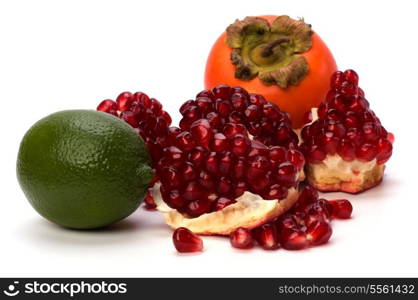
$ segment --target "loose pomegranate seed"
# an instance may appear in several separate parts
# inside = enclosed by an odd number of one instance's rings
[[[130,107],[133,100],[133,96],[132,93],[128,92],[122,92],[116,99],[116,104],[119,111],[124,111],[129,110]]]
[[[329,223],[327,222],[322,222],[316,221],[311,224],[307,229],[307,239],[309,240],[310,244],[316,246],[316,245],[320,245],[326,243],[330,238],[332,234],[332,229]]]
[[[298,204],[306,206],[307,205],[317,201],[319,197],[318,192],[316,189],[309,185],[306,185],[303,189],[299,196],[298,200]]]
[[[306,248],[309,244],[305,231],[301,229],[297,228],[283,228],[280,233],[280,241],[281,245],[284,249],[291,250],[300,250]]]
[[[280,246],[277,229],[274,223],[266,223],[258,227],[253,230],[253,236],[254,238],[261,247],[266,250],[274,250],[280,248]]]
[[[179,227],[174,231],[173,236],[173,241],[174,245],[178,252],[184,253],[191,252],[199,252],[203,250],[203,241],[198,236],[194,234],[188,229],[183,227]]]
[[[250,230],[249,230],[245,228],[240,227],[233,231],[230,235],[230,241],[231,245],[235,248],[242,249],[248,249],[252,248],[254,244],[254,240],[251,234]]]
[[[329,202],[332,206],[332,216],[339,219],[347,219],[351,217],[352,212],[353,208],[351,204],[348,200],[344,199],[338,199],[336,200],[330,200]]]

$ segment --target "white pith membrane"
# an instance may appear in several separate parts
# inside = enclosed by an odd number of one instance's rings
[[[321,191],[341,191],[351,193],[357,193],[375,186],[380,183],[383,177],[385,165],[383,164],[377,164],[376,159],[369,161],[362,161],[355,159],[352,161],[344,161],[338,154],[332,155],[328,154],[322,162],[318,163],[306,163],[306,177],[309,184]],[[311,123],[318,119],[317,112],[317,108],[312,108],[312,121]],[[303,140],[299,134],[300,141]]]
[[[298,199],[299,193],[296,187],[288,189],[288,194],[286,198],[279,200],[264,200],[261,196],[247,191],[242,195],[235,199],[237,202],[226,207],[222,210],[204,214],[195,218],[190,218],[180,213],[175,209],[169,207],[163,200],[160,191],[160,184],[158,181],[153,188],[153,197],[159,211],[163,213],[166,223],[174,229],[181,227],[185,227],[195,233],[206,235],[228,235],[235,230],[240,227],[251,229],[260,225],[282,214],[291,208]],[[298,174],[298,182],[304,180],[304,174],[302,170]]]

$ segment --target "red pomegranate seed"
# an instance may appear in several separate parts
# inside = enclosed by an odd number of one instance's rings
[[[212,89],[212,93],[213,93],[215,99],[219,98],[223,99],[227,99],[230,97],[232,90],[229,86],[225,85],[217,85]]]
[[[165,185],[170,188],[175,188],[180,186],[181,184],[181,178],[178,173],[176,169],[169,167],[164,167],[161,172],[160,176],[161,182]]]
[[[232,204],[236,203],[236,201],[232,199],[224,197],[220,197],[216,202],[214,202],[213,206],[213,210],[215,211],[219,211]]]
[[[241,159],[238,159],[233,167],[233,168],[230,175],[235,179],[241,179],[245,176],[246,170],[246,163],[244,159],[243,158],[239,158]]]
[[[280,237],[279,239],[282,247],[287,250],[300,250],[306,248],[309,244],[305,231],[298,228],[283,228],[280,232]]]
[[[181,195],[179,190],[172,190],[168,193],[168,197],[165,198],[167,202],[168,205],[173,208],[176,209],[182,208],[185,204],[186,203],[184,198]]]
[[[351,161],[355,159],[356,155],[355,150],[355,146],[350,140],[346,139],[342,139],[339,144],[337,149],[337,153],[346,161]]]
[[[294,184],[297,171],[295,165],[289,162],[283,162],[278,166],[276,177],[278,181],[282,184],[287,187],[291,187]]]
[[[311,147],[310,145],[308,152],[304,155],[306,155],[305,157],[309,162],[313,163],[317,163],[322,161],[326,158],[326,154],[320,147],[316,145],[312,145]]]
[[[183,180],[190,181],[195,180],[197,176],[194,165],[192,163],[188,162],[186,162],[181,169],[180,173]]]
[[[207,97],[213,100],[215,99],[215,96],[213,94],[210,90],[204,90],[200,92],[196,95],[196,98],[203,97]]]
[[[381,138],[377,141],[377,145],[378,153],[376,157],[378,165],[379,164],[383,164],[388,161],[392,154],[392,143],[387,139]]]
[[[197,217],[205,213],[207,213],[211,211],[211,207],[212,203],[209,199],[198,199],[193,201],[189,202],[186,208],[186,212],[191,216],[193,217]]]
[[[388,133],[387,136],[387,138],[391,144],[393,144],[395,139],[394,134],[392,133]]]
[[[298,201],[299,204],[302,205],[306,205],[315,202],[319,199],[318,191],[316,189],[309,185],[306,185],[303,189],[299,196]]]
[[[342,71],[336,71],[336,73],[335,71],[331,77],[330,84],[330,85],[333,89],[341,86],[345,79]]]
[[[179,227],[174,231],[173,236],[173,241],[174,245],[178,252],[184,253],[191,252],[199,252],[203,250],[203,242],[200,237],[199,237],[193,233],[188,229],[183,227]]]
[[[300,170],[304,167],[305,161],[305,159],[302,153],[299,151],[292,149],[291,148],[288,152],[288,157],[289,161],[293,164]]]
[[[262,156],[268,156],[270,151],[269,152],[269,148],[262,143],[258,141],[252,140],[251,143],[251,147],[250,151],[247,156],[249,157]]]
[[[257,156],[253,158],[248,162],[247,172],[246,174],[247,178],[257,178],[263,175],[269,170],[270,166],[270,161],[264,156]]]
[[[375,145],[368,143],[364,143],[357,149],[356,154],[359,160],[369,161],[373,160],[376,156],[377,154],[377,150]]]
[[[149,98],[145,93],[141,92],[137,92],[135,93],[134,93],[132,98],[133,102],[141,103],[145,109],[151,108],[151,102]]]
[[[145,208],[151,210],[155,209],[157,206],[154,201],[153,194],[153,188],[151,187],[152,188],[148,188],[147,192],[144,198]]]
[[[230,173],[232,167],[234,162],[234,158],[231,152],[227,151],[221,154],[219,161],[219,172],[224,175],[226,175]]]
[[[183,198],[189,201],[195,200],[199,199],[202,195],[201,190],[198,183],[194,181],[192,181],[188,183],[185,189],[183,194]]]
[[[207,97],[198,97],[195,102],[195,103],[200,110],[205,113],[211,111],[213,107],[213,104],[211,99]]]
[[[351,84],[355,86],[359,85],[358,84],[359,78],[357,73],[353,70],[349,69],[350,70],[346,70],[343,74],[344,74],[344,79]]]
[[[332,229],[329,223],[327,222],[322,222],[316,221],[311,224],[307,229],[307,239],[309,240],[310,244],[316,246],[316,245],[320,245],[325,243],[328,242],[332,234]]]
[[[215,152],[210,152],[210,154],[206,157],[205,164],[206,169],[209,173],[216,174],[218,173],[218,162],[217,153]]]
[[[257,107],[261,107],[267,102],[263,96],[258,94],[250,94],[249,102],[252,104],[256,105]]]
[[[218,113],[221,117],[225,117],[229,116],[232,110],[230,103],[226,100],[221,99],[217,99],[215,103],[215,108]]]
[[[244,113],[247,119],[247,120],[252,121],[256,120],[260,117],[260,113],[259,109],[256,105],[252,104],[253,105],[248,106]]]
[[[201,172],[200,170],[198,181],[200,185],[209,190],[214,189],[215,185],[215,183],[209,173],[203,170]]]
[[[231,101],[233,109],[237,111],[243,111],[247,108],[248,104],[247,100],[247,96],[241,93],[233,93],[231,97]]]
[[[250,148],[251,144],[249,139],[243,135],[241,134],[235,134],[237,135],[231,137],[229,140],[229,145],[231,152],[235,154],[237,156],[245,156],[248,151]]]
[[[191,163],[197,167],[201,167],[204,162],[204,159],[207,153],[207,149],[206,151],[203,147],[198,146],[191,150],[188,155],[188,158]]]
[[[304,210],[304,212],[308,215],[318,215],[322,216],[325,220],[329,219],[332,215],[332,210],[333,208],[331,204],[325,199],[318,199],[318,200],[312,203],[307,205]]]
[[[112,100],[108,99],[107,100],[103,100],[97,107],[97,110],[104,112],[110,113],[108,112],[112,111],[116,111],[117,109],[116,103]]]
[[[221,127],[222,123],[222,121],[219,115],[215,112],[209,112],[206,117],[209,123],[212,128],[217,128]]]
[[[242,181],[240,181],[235,185],[234,190],[234,197],[237,198],[244,194],[244,192],[248,190],[248,187],[246,183]]]
[[[247,130],[245,126],[241,124],[232,123],[228,123],[224,125],[223,131],[226,137],[230,137],[234,136],[238,134],[245,135],[243,136],[247,135]]]
[[[213,136],[215,137],[212,139],[210,148],[212,151],[221,152],[227,150],[228,146],[228,143],[225,135],[221,133],[217,133]]]
[[[330,200],[329,202],[332,206],[332,216],[339,219],[347,219],[351,217],[352,212],[353,208],[351,204],[348,200],[344,199],[338,199],[336,200]]]
[[[190,126],[190,131],[197,144],[203,147],[208,148],[209,143],[213,136],[213,132],[208,121],[205,119],[200,119],[196,121]]]
[[[287,198],[288,191],[286,187],[279,184],[274,184],[270,186],[264,194],[263,192],[263,199],[268,200],[277,200],[284,199],[286,196]]]
[[[253,236],[254,238],[261,247],[266,250],[274,250],[280,248],[280,246],[277,229],[274,223],[266,223],[258,227],[253,230]]]
[[[138,127],[138,122],[136,118],[134,113],[130,111],[123,111],[120,116],[121,119],[133,127],[136,128]]]
[[[248,249],[252,248],[254,244],[254,240],[251,234],[250,230],[240,227],[233,231],[230,235],[230,242],[232,246],[232,247],[240,249]]]
[[[273,164],[277,166],[277,165],[288,160],[288,152],[284,147],[278,146],[274,146],[270,147],[269,157]]]
[[[229,194],[232,190],[232,184],[230,180],[226,177],[221,177],[218,182],[217,188],[217,192],[222,195],[229,195]]]
[[[132,93],[128,92],[122,92],[116,99],[116,104],[119,111],[124,111],[129,110],[132,102],[133,101],[133,97]]]
[[[187,131],[184,131],[180,133],[175,137],[175,143],[177,147],[184,151],[188,151],[194,148],[195,146],[194,140],[191,134]]]
[[[182,105],[179,110],[179,111],[183,116],[184,114],[188,108],[193,106],[194,108],[196,105],[194,100],[189,100],[182,104]]]
[[[251,186],[253,190],[253,192],[260,193],[261,193],[268,187],[271,182],[270,177],[271,179],[271,172],[266,173],[266,174],[259,177],[248,177],[247,180],[248,182]]]

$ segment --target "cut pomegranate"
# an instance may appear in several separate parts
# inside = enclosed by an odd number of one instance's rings
[[[176,229],[173,234],[173,241],[174,245],[178,252],[182,253],[195,252],[199,252],[203,250],[203,242],[201,238],[194,234],[189,230],[187,228],[181,227],[177,229]]]
[[[240,227],[233,231],[230,235],[230,242],[233,247],[241,249],[247,249],[252,248],[254,244],[254,240],[251,234],[251,231],[245,228]]]
[[[370,108],[363,91],[358,86],[359,77],[355,71],[350,70],[344,72],[338,71],[332,76],[330,84],[331,88],[325,100],[319,106],[314,121],[304,126],[301,133],[303,140],[301,147],[307,161],[307,176],[308,182],[321,191],[343,191],[351,193],[357,193],[374,186],[380,183],[383,177],[384,163],[388,161],[392,153],[392,147],[393,135],[387,132],[375,114]]]

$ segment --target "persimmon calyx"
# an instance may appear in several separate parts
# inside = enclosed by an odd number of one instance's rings
[[[304,77],[308,73],[309,67],[308,63],[305,57],[300,54],[309,50],[312,46],[312,33],[311,26],[305,23],[303,19],[295,20],[285,15],[276,18],[271,24],[266,20],[260,17],[247,17],[243,20],[237,20],[226,29],[226,42],[229,47],[233,49],[231,53],[231,61],[236,66],[235,77],[244,80],[249,80],[258,76],[261,81],[267,85],[277,85],[282,88],[286,88],[290,85],[297,85]]]

